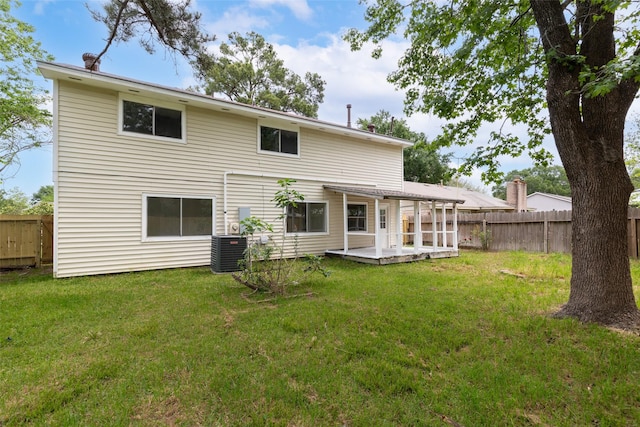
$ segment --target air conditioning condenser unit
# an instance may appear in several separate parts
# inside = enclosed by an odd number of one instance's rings
[[[212,235],[211,252],[211,271],[217,273],[239,271],[238,261],[243,259],[245,250],[247,246],[247,241],[245,237],[234,235]]]

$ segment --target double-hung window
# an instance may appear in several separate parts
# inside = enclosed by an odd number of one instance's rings
[[[144,195],[144,237],[153,239],[158,238],[195,238],[205,236],[211,236],[213,231],[214,198],[202,198],[187,196],[176,196]]]
[[[121,126],[120,130],[124,133],[132,133],[149,137],[156,137],[182,141],[184,140],[184,107],[177,105],[175,107],[158,105],[154,102],[141,100],[121,99]]]
[[[354,203],[347,205],[348,225],[348,231],[353,232],[367,232],[367,203]]]
[[[278,153],[288,155],[299,156],[299,133],[297,129],[282,129],[282,128],[259,125],[259,150],[262,152]]]
[[[286,214],[286,233],[323,233],[327,232],[327,202],[299,202],[296,207],[288,206]]]

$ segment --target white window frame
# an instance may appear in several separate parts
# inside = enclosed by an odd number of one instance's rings
[[[211,240],[211,235],[215,234],[216,230],[216,197],[208,195],[163,194],[153,193],[142,193],[142,242],[148,242],[171,241],[183,241],[206,240]],[[147,236],[147,222],[148,216],[147,203],[148,197],[163,198],[196,199],[212,200],[212,227],[211,234],[207,235],[193,236]]]
[[[349,214],[348,210],[349,206],[353,205],[357,205],[364,206],[365,208],[365,230],[356,230],[352,231],[347,229],[347,232],[350,233],[358,234],[362,233],[363,234],[368,233],[369,217],[368,203],[366,202],[350,202],[348,203],[347,204],[347,212],[345,213],[347,216],[347,225],[348,227]]]
[[[118,134],[123,136],[175,143],[186,143],[187,139],[186,118],[186,108],[183,104],[161,101],[156,99],[122,93],[119,93],[118,106]],[[150,105],[154,107],[159,107],[173,110],[181,112],[181,138],[176,138],[132,132],[123,130],[124,122],[123,112],[124,108],[124,101]]]
[[[319,232],[310,232],[306,231],[300,232],[291,232],[287,231],[287,208],[284,209],[284,221],[283,225],[287,236],[294,236],[296,235],[300,237],[304,236],[308,236],[329,235],[329,217],[330,219],[329,210],[330,208],[328,200],[306,200],[298,204],[319,204],[321,203],[325,205],[325,231]]]
[[[257,152],[260,154],[264,154],[284,157],[291,158],[300,158],[301,152],[300,129],[299,125],[291,124],[286,124],[278,123],[270,121],[265,121],[259,120],[257,126]],[[296,132],[297,136],[297,154],[284,153],[279,151],[261,150],[261,127],[266,127],[293,132]]]

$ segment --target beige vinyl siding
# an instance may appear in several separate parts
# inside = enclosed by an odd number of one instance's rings
[[[314,176],[364,182],[374,182],[378,187],[387,189],[402,190],[402,151],[400,147],[383,144],[374,144],[363,141],[350,139],[344,136],[326,135],[318,131],[303,129],[301,156],[308,174]]]
[[[341,248],[343,243],[342,195],[323,189],[322,184],[360,185],[375,184],[380,188],[402,190],[402,147],[362,141],[340,135],[326,134],[318,130],[300,129],[300,158],[258,153],[258,125],[257,120],[227,113],[186,106],[186,143],[118,134],[119,95],[116,91],[100,90],[75,83],[58,81],[57,193],[57,240],[55,274],[59,277],[202,265],[210,263],[210,239],[198,240],[142,241],[143,194],[215,196],[215,234],[224,234],[224,173],[234,171],[227,175],[227,225],[238,221],[238,207],[250,207],[252,214],[273,222],[282,212],[275,208],[272,201],[279,178],[297,178],[295,189],[305,194],[307,201],[329,202],[329,233],[299,234],[298,253],[322,254],[328,249]],[[369,200],[369,231],[374,232],[373,201]],[[372,237],[363,237],[368,243],[351,238],[349,245],[372,244]],[[293,239],[288,239],[286,256],[294,255]],[[284,220],[278,220],[275,231],[282,230]],[[395,225],[389,224],[389,235],[395,232]]]
[[[228,192],[229,196],[228,200],[229,206],[233,206],[229,211],[229,223],[238,222],[238,207],[249,207],[252,215],[267,221],[273,225],[274,231],[270,236],[280,244],[283,228],[285,223],[283,218],[279,218],[284,211],[275,207],[272,200],[276,191],[280,189],[275,178],[245,176],[241,175],[231,175],[229,179]],[[329,197],[318,182],[300,180],[296,182],[293,188],[305,195],[305,201],[312,202],[328,202],[328,233],[298,233],[298,255],[309,253],[321,255],[328,249],[341,245],[342,234],[337,231],[337,225],[342,229],[342,204],[335,199]],[[295,240],[293,234],[287,234],[285,242],[285,255],[290,257],[296,255]]]
[[[216,196],[205,183],[192,183],[146,179],[131,180],[123,177],[100,177],[61,173],[59,177],[58,240],[58,261],[56,276],[61,277],[91,274],[203,265],[209,264],[210,239],[195,240],[142,242],[142,206],[144,193],[208,196]]]

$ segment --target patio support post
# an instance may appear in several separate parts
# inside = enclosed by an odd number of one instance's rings
[[[443,248],[447,248],[447,225],[446,212],[447,210],[446,203],[442,202],[442,231],[443,235],[442,240],[442,246]]]
[[[343,241],[343,246],[344,254],[346,255],[348,251],[348,208],[347,197],[346,193],[343,193],[343,227],[344,232]]]
[[[458,212],[457,207],[457,205],[454,201],[453,208],[453,249],[457,251],[458,249],[458,220],[457,216]]]
[[[395,214],[396,220],[396,254],[401,256],[403,247],[403,237],[402,233],[403,229],[403,220],[401,212],[401,202],[399,199],[396,204],[396,210]]]
[[[437,250],[438,243],[437,228],[437,218],[436,201],[432,201],[431,211],[432,221],[432,235],[433,251]]]
[[[380,216],[379,205],[379,201],[377,198],[374,200],[375,214],[374,216],[375,220],[375,237],[374,235],[375,251],[376,257],[379,258],[382,256],[382,251],[380,233]]]
[[[420,201],[414,201],[414,252],[419,253],[421,248],[423,245],[423,240],[421,224],[422,224],[420,208]]]

